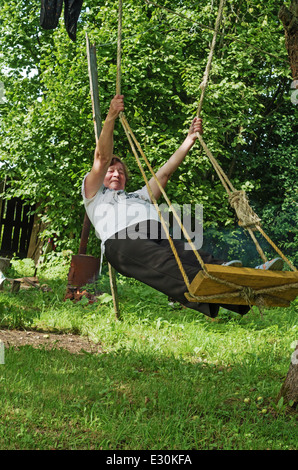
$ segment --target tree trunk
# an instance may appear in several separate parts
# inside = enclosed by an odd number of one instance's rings
[[[298,0],[292,0],[290,7],[288,8],[284,5],[280,8],[278,16],[281,21],[282,21],[285,31],[286,46],[288,53],[293,79],[293,81],[298,80]]]
[[[289,370],[284,383],[279,393],[278,400],[283,397],[285,403],[293,402],[292,407],[297,408],[298,402],[298,343],[296,348],[292,355],[292,358]]]

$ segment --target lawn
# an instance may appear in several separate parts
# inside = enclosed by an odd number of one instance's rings
[[[277,308],[264,311],[262,316],[257,308],[243,317],[222,309],[217,319],[213,320],[177,304],[170,304],[165,296],[135,281],[118,276],[118,287],[122,320],[115,320],[107,273],[100,278],[99,287],[104,293],[92,305],[84,298],[76,303],[70,300],[64,301],[69,265],[69,256],[55,255],[38,272],[40,283],[49,286],[51,290],[31,288],[12,293],[6,288],[0,292],[0,330],[15,329],[47,333],[73,333],[99,344],[102,352],[94,353],[85,350],[75,353],[56,347],[11,346],[5,350],[5,364],[0,365],[0,397],[1,403],[0,450],[49,450],[53,449],[84,450],[298,450],[297,412],[286,403],[276,400],[288,370],[295,343],[298,339],[297,302],[287,309]],[[14,260],[10,274],[16,276],[32,275],[32,266],[29,260],[22,261]]]

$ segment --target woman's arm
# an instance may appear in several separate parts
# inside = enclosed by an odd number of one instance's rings
[[[85,194],[88,199],[92,198],[97,192],[103,183],[107,171],[110,165],[113,154],[114,140],[113,138],[115,122],[120,113],[124,110],[124,99],[123,95],[115,95],[111,101],[108,113],[94,152],[94,160],[92,168],[85,181]]]
[[[194,118],[190,127],[187,137],[181,145],[176,151],[162,167],[157,171],[156,175],[162,188],[165,188],[166,185],[171,176],[183,161],[187,154],[194,144],[197,138],[196,132],[202,133],[202,119],[198,118]],[[157,200],[161,195],[161,191],[158,185],[153,177],[152,177],[149,182],[153,195]]]

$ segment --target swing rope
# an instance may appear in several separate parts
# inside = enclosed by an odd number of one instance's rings
[[[285,286],[265,288],[256,292],[251,288],[242,286],[232,282],[214,276],[209,273],[206,266],[191,240],[176,211],[163,188],[129,125],[127,119],[122,111],[119,117],[124,130],[146,185],[148,192],[157,211],[182,276],[188,291],[188,296],[197,302],[206,301],[213,298],[219,298],[242,296],[249,305],[253,299],[261,305],[263,301],[263,295],[269,295],[273,297],[274,292],[284,290]],[[191,293],[190,283],[170,234],[166,223],[161,213],[138,155],[136,148],[137,148],[145,162],[157,185],[179,225],[187,241],[190,245],[202,269],[203,275],[218,283],[234,289],[236,292],[226,294],[218,294],[215,296],[196,296]],[[229,197],[229,201],[231,205],[235,210],[239,220],[239,225],[248,230],[262,259],[267,262],[267,260],[258,242],[253,234],[253,230],[258,230],[290,267],[293,271],[297,270],[262,230],[259,223],[261,220],[254,212],[249,205],[248,200],[244,191],[237,191],[233,186],[229,179],[203,140],[201,135],[197,133],[198,139],[203,149],[207,155],[216,171]],[[197,117],[201,116],[200,115],[209,77],[216,41],[217,34],[220,26],[225,0],[221,0],[218,13],[211,47],[205,71],[201,85],[201,94],[197,112]],[[117,62],[116,94],[121,94],[121,54],[122,32],[122,0],[119,0],[118,19]]]

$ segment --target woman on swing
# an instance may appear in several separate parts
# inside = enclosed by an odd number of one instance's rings
[[[120,273],[128,277],[132,277],[158,290],[187,307],[201,312],[210,317],[216,317],[220,306],[241,314],[246,314],[250,307],[243,305],[233,305],[189,302],[184,295],[187,291],[185,283],[174,256],[168,240],[164,233],[156,210],[152,203],[146,186],[134,192],[128,193],[124,191],[128,176],[126,168],[122,161],[113,155],[113,138],[115,122],[119,115],[124,109],[124,95],[115,95],[111,102],[107,116],[95,149],[93,166],[90,172],[85,176],[82,187],[82,194],[87,214],[95,229],[96,235],[102,240],[102,251],[111,265]],[[192,122],[185,140],[177,150],[161,168],[157,171],[156,176],[164,189],[173,172],[178,168],[197,139],[196,132],[202,133],[202,120],[196,117]],[[194,279],[201,267],[193,251],[185,248],[185,243],[180,240],[173,240],[180,259],[190,282]],[[227,262],[215,258],[209,253],[199,250],[200,255],[204,263],[234,266],[241,266],[241,261],[233,261]],[[279,257],[260,266],[256,269],[282,269],[283,262]],[[161,196],[161,192],[155,180],[151,178],[149,184],[156,201]]]

